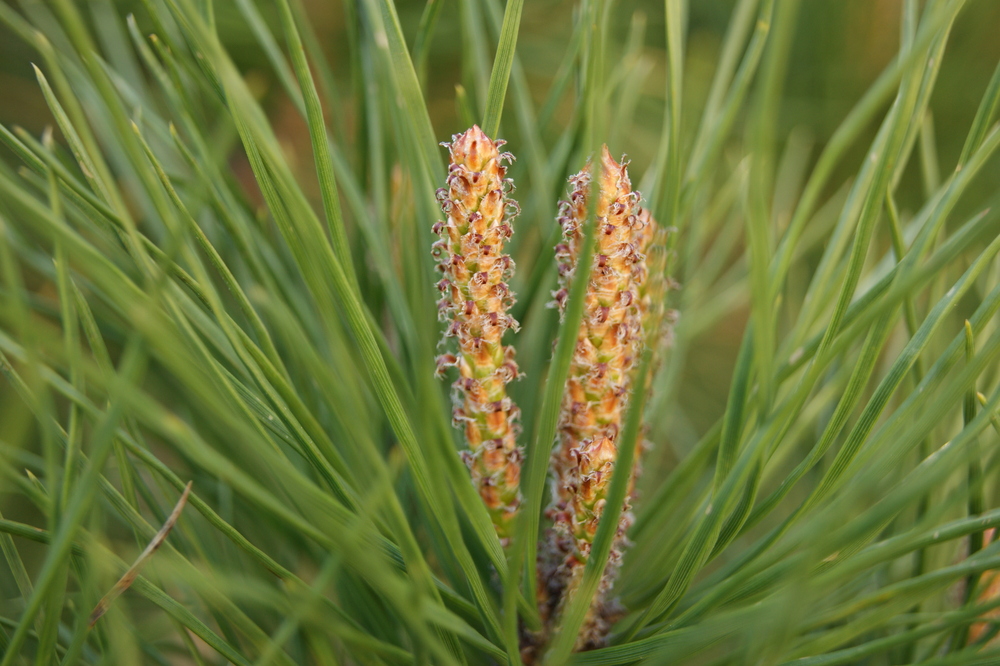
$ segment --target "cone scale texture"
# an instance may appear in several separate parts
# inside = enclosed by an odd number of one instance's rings
[[[639,207],[640,195],[632,190],[626,164],[618,164],[603,147],[595,217],[595,249],[586,292],[583,318],[578,333],[560,416],[557,440],[550,462],[553,501],[548,513],[553,522],[540,555],[540,595],[543,612],[552,622],[581,579],[605,504],[618,452],[618,437],[633,381],[633,372],[644,342],[644,325],[657,306],[648,286],[648,271],[644,252],[658,234],[655,222]],[[562,309],[576,268],[588,212],[592,178],[590,166],[570,179],[570,198],[562,204],[558,220],[563,229],[563,242],[556,247],[561,287],[555,294],[556,302]],[[600,646],[617,611],[607,597],[620,565],[627,530],[632,521],[630,502],[626,500],[609,560],[599,590],[577,642],[578,650]]]
[[[464,433],[468,448],[462,455],[477,489],[491,515],[499,537],[506,544],[520,501],[519,481],[523,451],[516,444],[518,409],[507,396],[506,385],[519,375],[513,348],[502,344],[503,333],[518,326],[507,311],[514,301],[506,282],[514,266],[503,247],[513,232],[510,223],[518,211],[517,204],[506,195],[511,188],[503,162],[513,160],[511,154],[498,151],[503,142],[490,140],[476,125],[445,144],[451,154],[446,186],[436,193],[445,218],[433,227],[441,239],[433,244],[433,253],[443,277],[437,285],[442,295],[438,305],[439,318],[446,323],[445,338],[457,339],[457,353],[447,353],[438,358],[439,374],[453,366],[459,371],[454,387],[453,421]]]

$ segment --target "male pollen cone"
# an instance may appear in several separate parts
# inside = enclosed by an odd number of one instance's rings
[[[606,503],[618,453],[618,438],[627,401],[632,390],[634,369],[644,341],[644,316],[650,309],[644,285],[648,274],[644,252],[654,235],[655,224],[639,205],[641,194],[633,191],[625,163],[615,162],[605,145],[601,155],[601,169],[595,216],[595,246],[582,317],[561,410],[557,440],[550,462],[553,502],[548,513],[554,524],[543,547],[540,564],[541,606],[550,621],[579,583]],[[564,307],[583,241],[583,228],[587,219],[592,177],[590,163],[580,173],[570,178],[571,190],[568,201],[562,203],[559,218],[565,236],[556,249],[561,288],[554,294],[557,305]],[[626,543],[625,532],[632,522],[629,502],[626,498],[610,558],[597,596],[576,644],[579,650],[600,646],[611,624],[608,595]]]
[[[513,189],[503,162],[514,160],[510,154],[498,152],[504,142],[492,140],[476,125],[444,144],[451,153],[446,186],[436,192],[445,218],[432,229],[441,237],[431,248],[443,277],[437,286],[443,295],[438,303],[439,319],[447,323],[445,338],[457,338],[457,354],[444,354],[438,358],[438,373],[450,366],[457,367],[459,376],[454,385],[453,422],[463,431],[470,450],[462,453],[475,485],[487,507],[501,540],[506,543],[510,535],[510,526],[520,503],[519,480],[523,451],[516,444],[518,409],[507,395],[506,384],[519,375],[513,348],[502,345],[503,332],[518,325],[507,312],[514,300],[506,282],[514,266],[503,245],[513,233],[510,222],[519,212],[516,202],[506,196]]]
[[[639,287],[646,274],[639,243],[647,217],[641,214],[640,195],[632,190],[626,166],[615,161],[605,145],[602,151],[601,177],[595,221],[596,242],[581,325],[579,329],[560,417],[558,442],[551,462],[554,479],[553,496],[571,517],[570,530],[577,541],[577,559],[585,562],[592,542],[603,501],[617,454],[617,438],[631,385],[631,373],[643,341]],[[556,249],[563,284],[555,299],[562,304],[574,271],[583,238],[591,178],[589,165],[570,180],[573,187],[569,200],[563,204],[559,221],[564,229],[564,241]]]

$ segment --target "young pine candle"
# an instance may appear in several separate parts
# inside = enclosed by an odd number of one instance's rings
[[[518,213],[517,203],[507,197],[510,186],[504,163],[513,159],[510,154],[498,151],[504,142],[491,140],[477,125],[454,137],[448,146],[451,158],[445,187],[436,192],[445,218],[433,227],[441,239],[433,244],[433,252],[443,277],[437,285],[442,295],[438,305],[440,319],[446,323],[445,337],[457,339],[457,353],[446,353],[438,358],[438,373],[452,366],[459,372],[454,387],[453,423],[463,431],[469,450],[462,452],[472,480],[489,511],[502,542],[508,542],[512,523],[520,502],[519,480],[523,451],[516,443],[518,410],[507,394],[506,385],[519,375],[513,348],[502,343],[505,331],[518,326],[508,311],[514,300],[507,283],[514,264],[503,249],[512,232],[511,221]]]
[[[540,578],[542,608],[551,621],[579,583],[605,504],[618,452],[618,439],[627,402],[633,388],[633,373],[645,339],[644,320],[655,312],[647,285],[649,272],[644,252],[657,234],[655,222],[639,207],[640,194],[632,190],[626,164],[616,163],[605,146],[602,152],[595,215],[595,246],[582,317],[560,415],[557,440],[551,459],[552,504],[548,513],[554,524],[542,546]],[[563,241],[555,248],[562,287],[555,294],[557,305],[563,307],[578,262],[592,189],[591,165],[570,179],[570,198],[562,204],[558,220],[563,229]],[[577,643],[578,650],[596,646],[603,641],[615,612],[607,598],[626,544],[625,534],[633,519],[626,499],[612,551],[595,601]]]

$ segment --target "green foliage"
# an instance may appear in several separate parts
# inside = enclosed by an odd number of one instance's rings
[[[330,61],[300,1],[143,0],[128,17],[110,1],[0,4],[0,24],[37,57],[36,78],[53,128],[42,136],[0,125],[0,515],[0,664],[272,664],[519,663],[519,631],[539,628],[534,564],[547,496],[545,472],[587,283],[578,269],[562,323],[546,305],[555,282],[553,217],[566,180],[602,142],[625,142],[653,98],[658,141],[631,169],[656,219],[672,227],[669,272],[682,285],[669,296],[680,317],[668,342],[643,354],[637,386],[651,373],[651,392],[631,401],[619,452],[626,468],[649,438],[630,547],[616,588],[627,611],[604,649],[570,652],[609,553],[619,510],[605,512],[581,584],[541,660],[548,664],[987,664],[1000,659],[997,647],[969,638],[972,621],[1000,603],[979,593],[1000,562],[1000,548],[983,535],[1000,524],[997,507],[1000,422],[1000,213],[995,184],[1000,67],[992,75],[952,169],[935,139],[935,92],[955,22],[987,12],[984,3],[904,0],[899,52],[831,132],[814,160],[809,140],[777,123],[805,2],[739,0],[714,55],[714,77],[702,92],[687,63],[691,2],[665,0],[663,33],[646,38],[646,18],[608,0],[584,0],[560,20],[573,23],[545,99],[538,99],[518,53],[531,3],[460,0],[456,19],[436,0],[412,17],[390,0],[345,1],[345,59]],[[437,340],[430,247],[445,164],[437,142],[448,137],[427,78],[442,63],[433,45],[460,36],[464,67],[457,112],[509,141],[522,212],[513,242],[521,333],[508,336],[528,377],[511,387],[524,411],[524,500],[512,544],[505,552],[457,454],[446,385],[433,379]],[[715,331],[742,336],[736,361],[727,364],[718,412],[686,402],[687,365]],[[154,537],[190,480],[191,496],[175,527],[132,584],[93,627],[90,613]],[[264,99],[240,52],[226,40],[236,23],[280,89]],[[274,99],[301,123],[302,147],[290,147]],[[608,507],[621,507],[628,478],[616,475]],[[650,82],[652,39],[667,80]],[[590,265],[592,221],[581,262]]]

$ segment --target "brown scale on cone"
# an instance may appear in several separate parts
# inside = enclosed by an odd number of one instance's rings
[[[643,209],[638,217],[642,223],[636,243],[639,252],[644,255],[645,261],[637,265],[634,270],[642,272],[642,276],[637,278],[640,314],[644,330],[644,335],[651,340],[665,335],[664,326],[668,314],[672,317],[673,313],[667,313],[665,309],[666,292],[674,286],[666,276],[667,252],[666,245],[670,231],[656,222],[647,209]]]
[[[971,624],[968,631],[967,643],[971,645],[985,641],[985,646],[996,647],[1000,640],[996,635],[991,635],[992,623],[1000,619],[1000,608],[992,608],[981,615],[978,622]],[[977,596],[976,605],[984,605],[997,600],[1000,595],[1000,570],[988,570],[981,574],[975,591]],[[983,548],[987,547],[998,538],[994,528],[988,528],[983,535]]]
[[[625,162],[619,165],[604,146],[595,219],[595,248],[581,323],[564,396],[556,444],[550,463],[553,502],[547,514],[554,522],[541,549],[539,565],[540,606],[547,620],[552,623],[580,581],[604,507],[618,452],[618,437],[633,381],[633,371],[643,345],[645,321],[657,307],[647,285],[646,249],[662,240],[654,221],[639,207],[640,195],[632,190]],[[562,204],[558,220],[563,229],[563,241],[556,248],[561,288],[553,295],[560,308],[564,306],[583,240],[583,227],[587,219],[591,180],[590,165],[570,179],[570,198]],[[600,646],[620,610],[608,597],[627,542],[625,534],[632,521],[630,501],[626,499],[607,568],[575,648],[586,649]]]
[[[453,422],[463,431],[470,450],[462,453],[475,485],[489,511],[502,542],[508,542],[511,525],[520,502],[519,481],[523,453],[516,443],[518,410],[507,395],[506,384],[519,375],[513,348],[502,345],[504,331],[518,326],[507,311],[514,301],[506,282],[514,265],[503,249],[512,232],[510,222],[518,211],[517,203],[507,197],[510,184],[503,162],[513,160],[511,154],[498,152],[503,141],[493,141],[475,126],[443,145],[449,148],[451,161],[445,188],[438,189],[437,197],[446,218],[433,227],[441,239],[433,244],[433,253],[444,278],[437,285],[443,296],[438,303],[439,318],[448,324],[444,336],[457,338],[457,354],[444,354],[437,359],[439,375],[449,366],[457,367],[459,376],[454,385]]]

